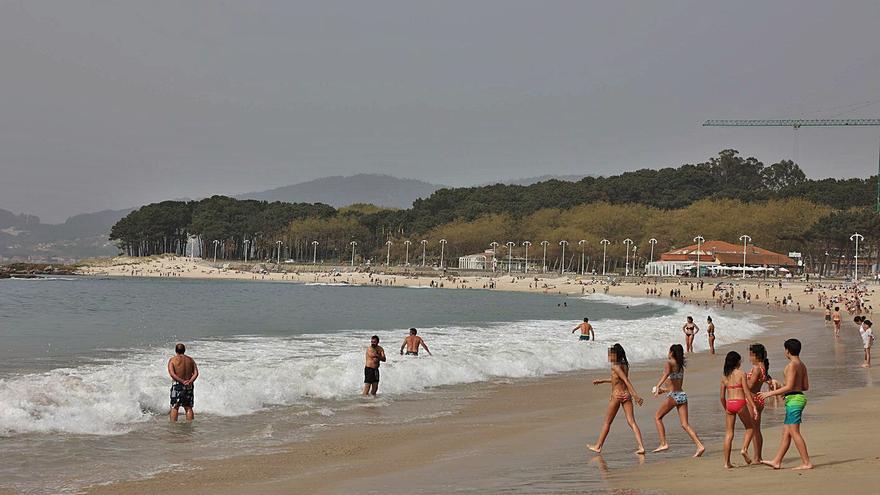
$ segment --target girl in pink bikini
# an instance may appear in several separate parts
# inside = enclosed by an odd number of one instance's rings
[[[757,413],[753,430],[746,431],[741,453],[747,464],[751,464],[752,460],[748,455],[748,448],[750,443],[754,438],[755,463],[762,463],[762,453],[763,437],[761,431],[761,419],[765,404],[764,399],[758,394],[765,383],[771,383],[769,372],[769,362],[766,349],[762,344],[756,343],[749,346],[749,352],[752,368],[746,375],[748,390],[751,395],[756,407]]]
[[[734,351],[730,351],[726,356],[721,380],[720,397],[722,407],[726,414],[726,433],[724,443],[724,467],[729,469],[733,467],[730,461],[730,457],[737,415],[746,429],[746,435],[754,435],[754,421],[757,417],[757,412],[752,395],[749,391],[746,376],[740,369],[741,361],[741,355]]]
[[[608,358],[611,363],[611,379],[601,379],[592,381],[594,385],[611,383],[611,395],[604,425],[596,444],[586,446],[593,452],[600,453],[616,414],[622,405],[628,424],[634,433],[638,447],[636,453],[641,455],[645,453],[641,432],[634,418],[633,401],[641,407],[643,400],[637,393],[628,377],[629,366],[624,348],[618,342],[608,350]]]

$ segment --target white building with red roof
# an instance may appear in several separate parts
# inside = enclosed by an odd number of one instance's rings
[[[763,273],[788,273],[792,268],[797,266],[797,262],[788,256],[749,244],[744,251],[743,246],[715,239],[701,243],[675,249],[660,255],[660,260],[650,263],[646,267],[646,275],[661,276],[696,275],[698,267],[702,274],[723,274],[732,272]]]

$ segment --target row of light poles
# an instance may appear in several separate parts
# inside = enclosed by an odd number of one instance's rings
[[[864,236],[856,231],[848,238],[855,243],[855,256],[854,281],[858,282],[858,271],[859,243],[864,241]],[[629,276],[629,255],[632,248],[634,262],[637,249],[632,239],[627,238],[622,241],[626,246],[625,257],[625,275]],[[697,277],[701,277],[701,248],[705,240],[703,236],[697,235],[693,240],[697,245],[697,258],[696,263]],[[742,277],[746,278],[747,251],[748,245],[753,239],[748,235],[743,234],[739,238],[743,243],[743,268]],[[599,242],[603,247],[602,276],[606,275],[607,246],[612,242],[604,238]],[[561,247],[561,264],[560,273],[565,274],[565,249],[570,241],[562,240],[558,242]],[[512,260],[513,248],[517,245],[512,240],[505,243],[508,249],[508,273],[512,273]],[[581,250],[580,273],[584,275],[585,259],[584,245],[588,242],[583,239],[578,241]],[[547,272],[546,255],[549,241],[545,240],[540,243],[543,247],[542,264],[542,271]],[[528,249],[533,244],[529,241],[525,241],[521,244],[525,249],[525,264],[524,271],[528,274]],[[445,265],[445,251],[446,239],[440,239],[441,251],[440,264],[441,270]],[[409,251],[412,241],[406,240],[402,243],[406,246],[405,257],[405,265],[409,266]],[[424,239],[420,241],[422,248],[422,267],[426,262],[426,248],[428,241]],[[352,249],[351,266],[355,263],[357,240],[349,243]],[[317,248],[320,243],[316,240],[311,243],[313,247],[313,264],[317,264]],[[658,239],[650,238],[648,242],[651,247],[650,258],[653,263],[654,249]],[[387,240],[386,265],[390,265],[390,252],[393,241]],[[284,242],[277,239],[277,263],[280,264],[281,250]],[[217,250],[221,242],[215,239],[213,243],[214,250],[213,259],[216,264]],[[492,241],[490,245],[494,259],[497,253],[498,242]],[[247,262],[250,240],[246,239],[243,242],[245,246],[245,262]],[[635,265],[632,272],[635,273]]]

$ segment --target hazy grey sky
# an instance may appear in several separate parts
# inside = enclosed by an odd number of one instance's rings
[[[701,128],[706,118],[823,117],[839,114],[845,105],[880,100],[880,2],[875,1],[622,1],[312,2],[105,2],[20,0],[0,3],[0,208],[37,214],[47,221],[60,221],[73,213],[131,206],[162,199],[259,190],[329,175],[377,172],[455,185],[555,173],[604,173],[701,161],[731,146],[768,163],[793,155],[796,143],[792,129]],[[800,130],[796,156],[809,176],[866,176],[876,172],[880,128]],[[880,116],[880,104],[844,116]]]

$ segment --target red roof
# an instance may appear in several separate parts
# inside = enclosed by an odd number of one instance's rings
[[[702,243],[699,248],[699,254],[701,261],[717,263],[727,265],[743,265],[743,246],[721,241],[715,240]],[[785,255],[773,252],[750,244],[746,251],[746,265],[793,266],[797,264],[794,260]],[[680,248],[661,254],[660,259],[664,261],[697,261],[698,248],[695,244],[686,247]]]

